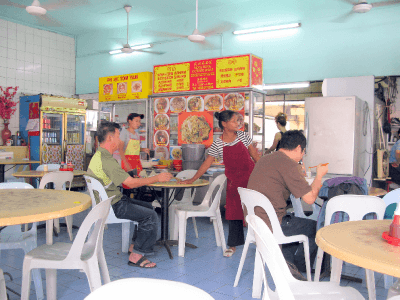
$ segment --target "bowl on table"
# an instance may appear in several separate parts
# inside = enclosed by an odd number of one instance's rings
[[[156,161],[151,161],[141,160],[142,167],[145,168],[151,168],[159,163]]]
[[[165,169],[169,166],[165,165],[157,165],[153,166],[156,167],[158,169]]]

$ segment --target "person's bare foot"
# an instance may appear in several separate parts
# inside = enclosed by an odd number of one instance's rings
[[[230,247],[224,251],[223,256],[226,257],[231,257],[236,251],[236,247]]]
[[[130,252],[128,253],[132,253],[133,252],[134,244],[131,244],[128,251]]]
[[[156,264],[152,262],[151,262],[142,255],[140,254],[134,253],[132,252],[129,257],[129,265],[135,266],[143,268],[152,268],[156,267]]]

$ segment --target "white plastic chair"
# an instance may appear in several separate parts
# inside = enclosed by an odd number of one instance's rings
[[[116,217],[112,208],[111,208],[105,224],[110,224],[121,223],[122,227],[122,252],[127,253],[129,249],[130,241],[130,223],[133,222],[135,226],[139,223],[126,219],[120,219]],[[100,198],[100,202],[108,198],[108,197],[103,185],[99,181],[92,177],[84,175],[85,180],[89,191],[92,202],[92,207],[95,207],[97,205],[96,198],[94,192],[95,191],[97,192]]]
[[[72,185],[73,177],[74,177],[73,172],[67,171],[55,171],[48,173],[43,176],[40,182],[39,189],[44,189],[48,183],[54,183],[54,190],[66,190],[66,184],[68,181],[69,185],[68,191],[70,190]],[[73,216],[71,215],[65,217],[66,225],[70,240],[72,241],[73,239],[72,227],[73,221]],[[54,219],[54,225],[59,233],[60,230],[59,219]]]
[[[81,225],[73,243],[56,243],[52,245],[42,245],[34,249],[25,255],[23,266],[23,271],[21,295],[21,299],[28,300],[30,291],[30,270],[43,268],[46,269],[78,269],[84,271],[89,281],[90,290],[93,291],[101,286],[101,276],[103,278],[104,283],[109,283],[110,279],[103,249],[103,237],[105,222],[110,208],[110,204],[113,197],[103,201],[91,210]],[[52,291],[47,291],[48,294],[52,294]],[[89,230],[91,233],[88,238]],[[56,289],[56,285],[52,288]],[[91,231],[92,226],[94,227]]]
[[[300,198],[295,198],[293,194],[290,195],[290,200],[291,200],[295,216],[300,218],[304,218],[313,220],[317,221],[319,213],[321,209],[320,207],[315,204],[312,204],[313,213],[309,216],[305,216],[304,212]]]
[[[365,299],[357,290],[351,287],[341,287],[335,283],[331,282],[318,282],[300,281],[294,278],[290,272],[275,236],[262,219],[255,215],[248,215],[246,219],[255,236],[257,247],[257,252],[262,261],[261,266],[264,285],[264,291],[263,300],[273,299],[292,300],[296,299],[331,300],[335,299],[340,300],[348,299],[349,300],[358,300]],[[275,286],[275,292],[269,288],[264,268],[264,264],[266,264],[274,282]]]
[[[285,236],[282,231],[281,226],[275,211],[271,203],[267,197],[257,191],[244,188],[237,188],[243,205],[246,206],[248,215],[255,215],[254,208],[257,206],[262,207],[268,215],[273,230],[273,234],[278,244],[288,244],[296,242],[303,243],[306,266],[307,280],[311,282],[311,273],[308,236],[303,235]],[[254,272],[253,285],[253,298],[259,298],[261,295],[262,279],[261,259],[256,253]],[[235,288],[238,284],[247,253],[250,243],[255,243],[255,238],[252,230],[248,228],[246,239],[241,258],[234,284]]]
[[[209,217],[213,220],[216,242],[218,247],[222,246],[222,250],[226,251],[226,245],[222,222],[220,211],[220,200],[226,177],[223,173],[213,180],[201,204],[197,206],[193,206],[191,203],[187,204],[176,204],[175,209],[175,224],[179,224],[174,229],[174,236],[178,236],[178,255],[184,258],[185,250],[187,219],[190,217]],[[218,187],[218,190],[212,200],[214,192]]]
[[[148,278],[128,278],[126,279],[120,279],[104,285],[87,296],[84,300],[105,300],[114,299],[123,300],[140,299],[155,300],[164,299],[185,300],[189,299],[194,300],[212,300],[214,298],[204,291],[194,286],[185,283],[173,281]],[[132,291],[134,291],[134,295],[132,295]]]
[[[330,199],[326,206],[325,223],[324,227],[330,225],[332,215],[336,212],[346,212],[349,216],[349,221],[361,221],[365,215],[369,213],[376,213],[378,221],[383,219],[386,206],[384,200],[378,197],[365,195],[339,195]],[[343,261],[332,256],[332,262],[331,281],[340,283],[341,274]],[[375,287],[374,272],[366,269],[366,281],[369,295],[369,299],[375,299],[376,295]],[[321,270],[321,268],[324,252],[321,248],[318,248],[315,274],[314,281],[319,281]]]
[[[22,249],[25,254],[37,247],[37,224],[33,222],[31,229],[21,232],[21,225],[8,226],[0,231],[0,250],[13,249]],[[44,299],[42,279],[41,275],[39,270],[32,270],[32,277],[34,281],[37,299]],[[34,187],[28,183],[20,182],[6,182],[4,183],[0,183],[0,189],[33,189]]]
[[[388,206],[394,203],[399,203],[400,201],[400,189],[395,189],[390,192],[383,197],[384,202],[385,202],[386,208],[386,210]],[[385,289],[389,289],[394,283],[394,277],[384,274],[384,285]],[[396,204],[395,211],[397,207],[397,205]]]

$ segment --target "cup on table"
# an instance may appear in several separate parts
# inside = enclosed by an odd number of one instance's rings
[[[48,170],[48,165],[44,165],[43,167],[43,171],[47,172]]]

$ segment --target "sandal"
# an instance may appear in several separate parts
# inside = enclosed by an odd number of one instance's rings
[[[155,268],[156,266],[156,265],[152,267],[145,267],[148,265],[152,263],[153,262],[151,262],[144,256],[142,256],[136,263],[129,261],[128,260],[128,265],[131,266],[133,266],[143,268]],[[145,261],[148,260],[148,262],[142,265],[141,264]]]
[[[229,257],[228,258],[232,256],[235,252],[237,250],[234,250],[230,248],[228,249],[227,249],[223,252],[223,256],[225,257]]]

